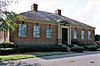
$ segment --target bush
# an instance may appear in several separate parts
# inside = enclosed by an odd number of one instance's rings
[[[95,44],[97,48],[100,48],[100,44]]]
[[[11,54],[16,52],[15,49],[17,46],[12,42],[4,42],[0,44],[0,54],[3,55]]]
[[[5,42],[0,44],[0,48],[13,48],[18,47],[12,42]]]
[[[71,48],[71,51],[78,52],[83,52],[84,48],[81,46],[75,46]]]
[[[16,48],[16,51],[21,53],[26,52],[47,52],[60,51],[67,51],[67,47],[59,46],[29,46],[25,47],[27,46],[23,47],[25,46],[21,47],[20,46]]]
[[[99,46],[96,44],[87,44],[82,46],[87,50],[92,51],[96,51]]]
[[[100,41],[100,35],[96,34],[98,35],[95,35],[95,41]]]
[[[89,45],[91,46],[87,46],[87,50],[92,51],[96,51],[97,50],[97,46],[95,45]]]
[[[0,48],[0,55],[6,55],[10,54],[15,53],[14,48]]]

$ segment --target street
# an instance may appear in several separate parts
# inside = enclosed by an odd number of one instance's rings
[[[93,54],[81,55],[81,54],[83,53],[79,53],[78,56],[68,57],[66,56],[68,55],[58,55],[52,56],[40,57],[39,59],[39,57],[27,59],[23,59],[19,60],[11,61],[0,62],[0,66],[100,66],[100,54],[99,53],[95,54]],[[56,57],[58,58],[53,58]],[[80,57],[79,55],[79,54],[80,54]],[[62,57],[63,56],[65,57]]]

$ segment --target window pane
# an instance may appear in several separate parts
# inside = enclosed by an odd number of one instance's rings
[[[41,37],[40,36],[40,26],[39,25],[35,25],[33,29],[34,29],[33,32],[33,36],[37,38]]]
[[[40,31],[40,26],[34,26],[34,31]]]
[[[19,24],[19,37],[26,37],[26,25],[24,24]]]
[[[78,33],[76,29],[74,32],[74,39],[77,39],[78,35]]]
[[[52,28],[51,27],[47,27],[46,32],[46,38],[52,38]]]
[[[91,31],[88,31],[88,39],[91,40]]]
[[[81,40],[82,38],[83,40],[85,35],[83,29],[81,32]]]

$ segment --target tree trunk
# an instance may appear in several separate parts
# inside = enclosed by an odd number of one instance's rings
[[[9,30],[4,30],[4,42],[9,42]]]

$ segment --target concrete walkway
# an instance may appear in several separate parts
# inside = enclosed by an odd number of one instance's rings
[[[43,57],[39,57],[27,59],[23,59],[19,60],[11,61],[0,62],[0,66],[100,66],[100,51],[95,51],[97,52],[91,52],[79,53],[73,54],[59,55],[49,56]]]

